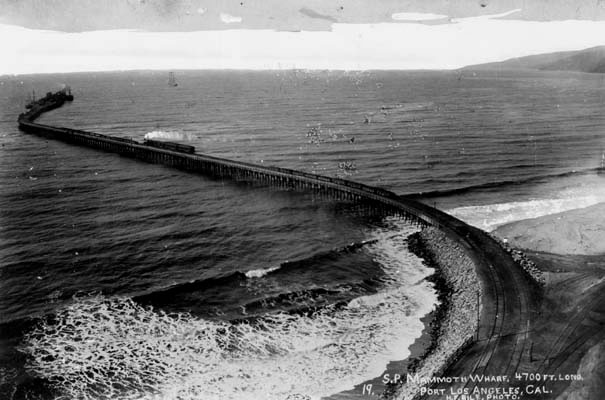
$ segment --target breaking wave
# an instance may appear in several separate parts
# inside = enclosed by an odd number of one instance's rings
[[[384,270],[383,286],[378,293],[355,298],[343,306],[328,305],[311,314],[292,314],[278,312],[239,322],[212,321],[182,313],[170,314],[140,305],[128,298],[109,298],[99,295],[77,299],[70,305],[26,335],[22,349],[29,356],[28,369],[34,374],[50,381],[66,398],[92,399],[105,398],[138,399],[260,399],[317,398],[350,389],[355,385],[382,374],[389,360],[403,359],[409,355],[408,346],[420,335],[423,328],[420,318],[432,309],[437,297],[432,285],[422,279],[433,273],[420,260],[408,252],[406,238],[414,230],[404,225],[373,232],[375,240],[367,249]]]
[[[575,170],[551,174],[545,174],[517,179],[482,183],[473,185],[465,186],[449,189],[428,191],[403,195],[400,197],[407,198],[432,198],[457,195],[461,195],[485,189],[498,189],[525,184],[540,183],[550,179],[557,178],[578,177],[584,175],[593,174],[601,169],[599,168],[588,168],[581,170]],[[448,180],[430,180],[437,185],[450,182]],[[510,168],[522,169],[527,167],[527,165],[518,165]],[[462,172],[457,175],[462,175],[466,173]]]
[[[515,202],[495,204],[479,206],[472,206],[456,208],[448,211],[452,215],[472,225],[480,228],[489,232],[500,226],[515,221],[524,220],[590,206],[600,203],[601,199],[591,196],[569,199],[555,199],[533,200],[522,202]]]
[[[165,139],[187,141],[191,141],[196,139],[196,136],[192,134],[175,131],[169,131],[155,130],[145,134],[144,139]]]
[[[380,284],[380,274],[375,277],[376,282],[364,281],[362,275],[344,271],[356,261],[350,257],[377,241],[375,239],[356,242],[329,250],[318,252],[297,260],[287,261],[275,266],[250,270],[246,272],[235,271],[220,275],[176,284],[138,295],[132,299],[137,303],[175,312],[195,310],[195,314],[203,313],[207,316],[214,315],[223,318],[232,317],[237,319],[233,312],[242,308],[246,312],[253,308],[261,312],[266,311],[270,304],[278,306],[287,304],[287,308],[291,310],[294,304],[288,301],[284,304],[281,300],[301,299],[295,303],[301,309],[319,306],[324,302],[341,301],[343,297],[375,292],[375,287]],[[333,283],[340,280],[348,283],[339,287],[324,292],[329,296],[321,298],[321,302],[312,301],[313,304],[303,304],[310,299],[307,295],[322,293],[322,289],[327,289],[324,284],[328,279]],[[233,305],[230,309],[218,310],[216,306],[216,295]],[[243,299],[247,298],[250,294],[263,297],[258,303],[239,303]]]
[[[587,176],[583,179],[574,181],[571,185],[562,187],[550,187],[543,185],[537,192],[541,194],[540,198],[536,198],[523,201],[517,201],[484,205],[459,207],[446,211],[467,223],[488,231],[491,231],[502,225],[512,222],[527,219],[588,207],[605,201],[605,185],[601,176]]]
[[[245,274],[246,277],[251,279],[252,278],[260,278],[266,275],[279,269],[282,266],[274,266],[276,267],[271,267],[263,269],[262,268],[248,271]]]

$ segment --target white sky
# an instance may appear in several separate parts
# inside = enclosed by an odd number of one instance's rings
[[[292,32],[237,29],[237,23],[232,23],[234,29],[226,30],[187,32],[105,31],[74,33],[34,30],[8,25],[0,25],[0,43],[2,54],[0,62],[0,74],[10,74],[145,69],[336,69],[353,70],[376,69],[452,69],[479,63],[498,61],[514,57],[558,51],[576,50],[605,44],[605,21],[576,20],[543,22],[505,19],[484,16],[456,19],[444,24],[434,24],[390,22],[375,24],[333,24],[331,31],[313,31]],[[411,13],[416,21],[431,19],[432,15]]]
[[[414,13],[402,12],[400,13],[396,13],[392,14],[392,20],[413,21],[426,21],[447,18],[447,15],[436,14],[426,13]]]

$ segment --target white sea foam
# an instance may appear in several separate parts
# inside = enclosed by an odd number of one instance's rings
[[[259,278],[279,269],[280,267],[281,266],[276,266],[274,267],[268,267],[270,268],[251,270],[246,272],[245,275],[248,278]]]
[[[386,272],[386,284],[381,292],[352,300],[346,307],[338,309],[329,307],[310,316],[280,313],[268,315],[253,323],[234,324],[206,320],[183,314],[171,315],[140,306],[129,299],[98,296],[79,299],[58,314],[55,322],[42,325],[26,336],[23,350],[31,356],[28,368],[33,372],[54,382],[66,398],[94,399],[101,398],[144,399],[285,399],[293,395],[303,395],[315,398],[350,389],[357,384],[381,374],[389,360],[403,359],[408,356],[408,347],[424,328],[419,318],[430,311],[437,299],[434,290],[428,282],[418,285],[413,285],[432,272],[408,252],[404,238],[412,231],[406,227],[394,236],[392,230],[375,231],[373,236],[379,240],[367,248]]]
[[[537,198],[524,201],[518,201],[475,206],[458,207],[447,211],[458,218],[472,225],[487,231],[491,231],[502,225],[516,221],[538,217],[591,206],[605,201],[605,185],[602,178],[591,176],[579,178],[573,178],[571,182],[564,180],[566,186],[558,187],[541,187],[537,189],[538,193],[543,192],[542,198]]]
[[[190,141],[196,139],[196,136],[192,134],[175,131],[154,130],[145,134],[144,139],[162,139],[179,140],[183,140]]]

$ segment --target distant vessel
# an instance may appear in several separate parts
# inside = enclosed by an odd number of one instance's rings
[[[169,86],[174,87],[178,86],[177,81],[176,83],[174,72],[169,72],[169,77],[168,84]]]
[[[26,101],[26,109],[31,109],[36,102],[36,99],[35,90],[32,90],[32,92],[28,97]]]

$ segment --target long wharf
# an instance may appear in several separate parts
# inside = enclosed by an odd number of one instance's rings
[[[391,191],[347,180],[308,173],[291,169],[259,165],[201,154],[185,149],[159,147],[123,138],[74,129],[40,124],[34,122],[41,114],[60,107],[74,98],[67,88],[30,103],[27,111],[19,115],[18,124],[22,131],[104,151],[152,163],[162,164],[183,170],[218,178],[261,183],[272,187],[316,192],[330,198],[366,204],[387,214],[399,216],[422,227],[435,227],[459,244],[472,260],[482,285],[481,309],[476,339],[455,359],[449,361],[449,367],[443,373],[460,375],[467,374],[510,375],[514,373],[522,360],[529,355],[528,332],[535,302],[535,289],[525,273],[499,244],[485,232],[469,225],[446,213],[417,201],[397,195]]]

